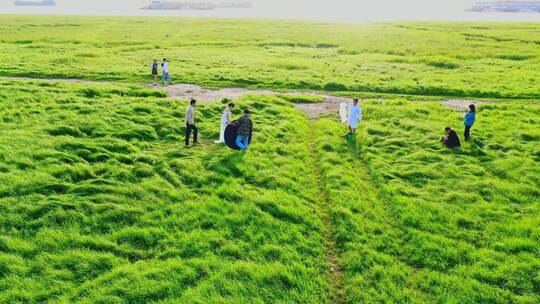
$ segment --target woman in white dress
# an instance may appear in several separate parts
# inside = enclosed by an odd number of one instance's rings
[[[215,141],[216,144],[221,144],[225,143],[225,130],[228,125],[232,122],[232,110],[234,109],[235,105],[234,103],[229,103],[227,107],[224,111],[222,115],[221,121],[221,125],[220,136],[218,141]]]

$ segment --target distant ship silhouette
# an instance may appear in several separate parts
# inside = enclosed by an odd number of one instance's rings
[[[469,10],[473,12],[494,12],[517,13],[540,13],[540,1],[532,1],[510,0],[505,1],[481,1],[474,4]]]
[[[55,0],[41,0],[37,1],[25,0],[18,0],[13,3],[17,6],[55,6],[56,4]]]
[[[203,2],[194,2],[164,1],[153,1],[146,7],[143,9],[160,10],[212,10],[218,8],[251,8],[251,3],[246,1],[238,2],[231,1],[217,2],[213,1]]]

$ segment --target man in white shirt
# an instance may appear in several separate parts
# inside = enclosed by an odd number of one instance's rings
[[[172,84],[170,75],[169,70],[169,64],[166,58],[164,58],[161,66],[162,68],[162,84],[165,84],[165,80],[167,80],[169,85],[171,85]]]
[[[216,144],[220,144],[225,143],[225,130],[228,125],[231,124],[232,120],[232,110],[234,109],[235,105],[234,103],[229,103],[227,107],[224,111],[221,118],[221,124],[220,135],[219,140],[215,141]]]
[[[195,115],[196,99],[191,99],[190,104],[186,110],[185,120],[186,124],[186,129],[185,144],[187,148],[189,145],[189,140],[192,130],[193,132],[193,145],[197,145],[198,143],[197,139],[198,135],[198,130],[195,124]]]
[[[357,127],[359,121],[362,121],[362,110],[360,106],[359,105],[359,101],[358,99],[354,99],[352,104],[349,109],[348,118],[349,130],[349,134],[355,134]]]

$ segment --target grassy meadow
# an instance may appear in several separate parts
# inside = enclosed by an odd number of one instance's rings
[[[480,303],[540,303],[540,107],[537,99],[540,95],[540,25],[493,23],[398,23],[351,25],[318,22],[137,18],[0,16],[0,303]],[[208,87],[238,87],[326,91],[363,98],[364,117],[356,141],[346,141],[336,112],[311,121],[291,103],[307,97],[249,95],[239,98],[235,118],[245,106],[254,110],[255,140],[246,154],[212,143],[219,136],[219,120],[227,99],[199,105],[196,114],[203,144],[190,148],[183,148],[185,100],[168,99],[165,92],[148,87],[151,58],[169,57],[174,82],[199,84]],[[479,105],[478,120],[472,131],[472,141],[455,150],[444,149],[438,141],[445,126],[452,126],[462,136],[462,114],[440,104],[446,97],[487,98],[490,102]],[[77,78],[99,82],[62,82],[31,78]]]
[[[333,120],[325,119],[317,122],[317,144],[322,166],[324,186],[331,199],[333,224],[336,228],[338,245],[351,303],[538,303],[540,282],[540,203],[539,129],[535,126],[540,116],[539,106],[501,105],[484,105],[481,110],[482,124],[475,132],[475,143],[465,145],[461,150],[449,151],[437,143],[438,130],[461,121],[461,115],[434,103],[388,100],[367,102],[364,107],[367,117],[361,138],[356,145],[348,146],[337,135],[343,128]],[[500,123],[503,116],[515,117],[512,128]],[[427,115],[431,120],[418,119]]]
[[[0,74],[14,76],[59,77],[140,82],[149,78],[151,59],[167,57],[171,63],[171,71],[175,81],[215,87],[230,86],[359,92],[400,93],[423,95],[470,96],[492,98],[538,98],[540,83],[540,30],[537,24],[470,24],[420,23],[347,25],[293,21],[257,21],[151,18],[12,17],[3,15],[0,30]]]

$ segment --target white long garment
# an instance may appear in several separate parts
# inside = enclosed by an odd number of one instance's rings
[[[362,120],[362,110],[360,106],[358,105],[351,105],[349,109],[349,126],[354,129],[358,128],[357,127],[358,122]]]
[[[165,73],[169,73],[169,64],[168,62],[164,62],[163,64],[162,62],[162,72]]]
[[[346,123],[348,122],[347,103],[343,102],[341,104],[340,102],[339,114],[341,119],[341,123],[345,124]]]
[[[224,111],[222,115],[221,122],[220,137],[218,141],[215,143],[224,143],[225,141],[225,136],[224,138],[226,128],[231,121],[232,113],[229,107],[227,107]]]
[[[232,114],[232,113],[229,107],[227,107],[224,111],[222,115],[221,122],[223,126],[223,124],[228,125],[231,121],[230,122]]]

